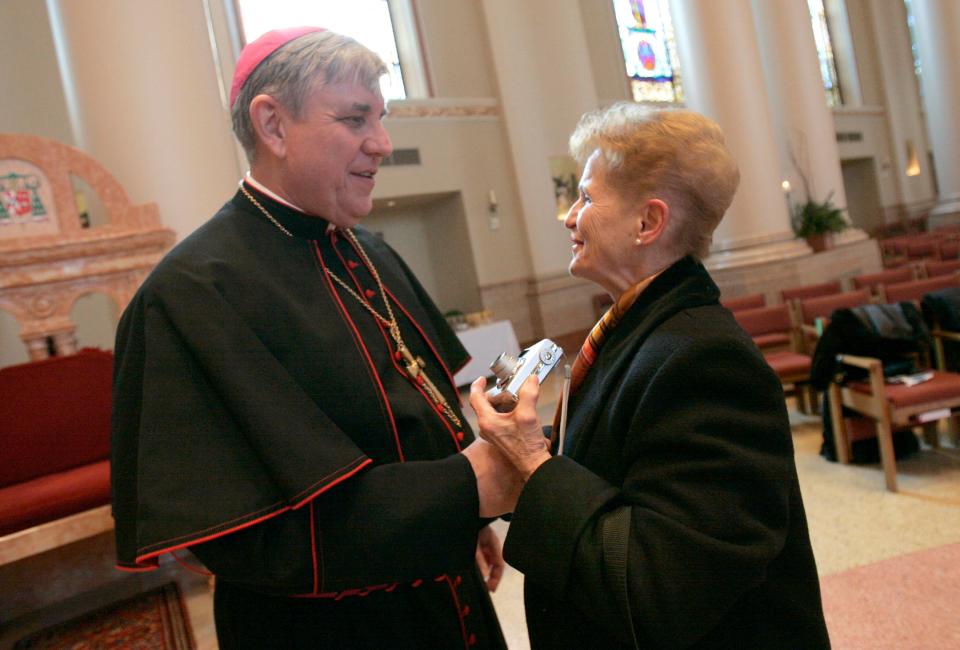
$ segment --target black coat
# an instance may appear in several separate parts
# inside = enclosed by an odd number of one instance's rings
[[[780,383],[750,339],[718,302],[719,292],[703,267],[688,257],[665,271],[645,290],[607,340],[583,385],[571,401],[565,455],[548,460],[528,481],[513,517],[505,546],[506,559],[525,574],[527,620],[533,648],[632,646],[630,619],[640,647],[828,648],[829,644],[820,602],[819,585],[794,464],[792,439]]]
[[[292,647],[305,642],[309,647],[469,647],[502,647],[503,641],[488,597],[475,572],[479,506],[474,473],[460,450],[474,438],[470,429],[453,427],[391,355],[390,337],[363,306],[328,277],[329,268],[385,314],[376,283],[349,241],[318,218],[304,216],[261,195],[259,199],[293,236],[285,236],[239,192],[215,217],[171,251],[137,293],[121,320],[117,338],[112,431],[112,488],[119,566],[133,571],[156,567],[159,555],[187,547],[218,577],[218,633],[224,609],[232,613],[237,641],[221,639],[222,647]],[[382,240],[359,228],[357,235],[386,285],[407,346],[426,361],[429,376],[457,409],[458,397],[451,375],[469,356],[408,268]]]

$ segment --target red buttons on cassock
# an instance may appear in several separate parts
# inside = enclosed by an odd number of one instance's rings
[[[454,579],[454,586],[459,587],[462,582],[462,579],[460,575],[456,575]]]
[[[469,605],[468,605],[463,608],[462,612],[462,616],[464,617],[468,616],[471,610],[470,609]]]
[[[477,638],[476,640],[476,635],[473,633],[471,633],[468,638],[468,645],[472,646],[476,644]]]
[[[353,260],[348,260],[347,264],[349,269],[354,269],[358,267],[359,266],[357,262]]]
[[[376,294],[376,292],[371,289],[368,289],[364,291],[367,298],[373,298]]]
[[[458,441],[463,441],[464,439],[464,432],[462,431],[458,431],[456,435]]]
[[[416,579],[412,584],[413,587],[416,588],[422,585],[423,581],[422,579]]]

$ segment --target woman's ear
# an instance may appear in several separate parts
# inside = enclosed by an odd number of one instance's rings
[[[249,110],[252,126],[261,145],[278,158],[284,158],[286,151],[286,143],[285,138],[286,132],[284,120],[285,114],[276,99],[266,94],[259,94],[251,101]]]
[[[650,199],[643,205],[638,219],[636,245],[643,245],[652,243],[662,236],[670,217],[670,210],[668,204],[659,199]]]

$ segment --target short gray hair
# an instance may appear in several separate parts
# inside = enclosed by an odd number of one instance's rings
[[[692,255],[701,259],[708,254],[713,232],[731,203],[740,179],[738,167],[727,146],[721,129],[715,122],[698,113],[681,110],[652,110],[633,103],[621,102],[610,107],[584,114],[570,138],[570,152],[582,163],[597,149],[605,163],[614,190],[630,200],[664,199],[677,217],[668,222],[669,240],[679,255]]]
[[[234,133],[252,162],[254,156],[256,136],[249,114],[250,103],[259,94],[268,94],[299,118],[306,95],[320,83],[355,82],[380,95],[379,80],[388,70],[384,62],[375,53],[351,38],[327,30],[306,34],[283,45],[260,63],[250,75],[239,92],[231,110],[231,117]]]

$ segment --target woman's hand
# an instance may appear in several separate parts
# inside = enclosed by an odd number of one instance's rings
[[[471,385],[470,404],[477,416],[481,438],[498,448],[520,473],[524,482],[544,462],[549,459],[548,440],[544,437],[541,424],[536,410],[536,404],[539,393],[539,384],[536,376],[532,376],[525,381],[518,394],[518,401],[514,409],[506,414],[498,412],[485,393],[486,381],[482,376]]]

